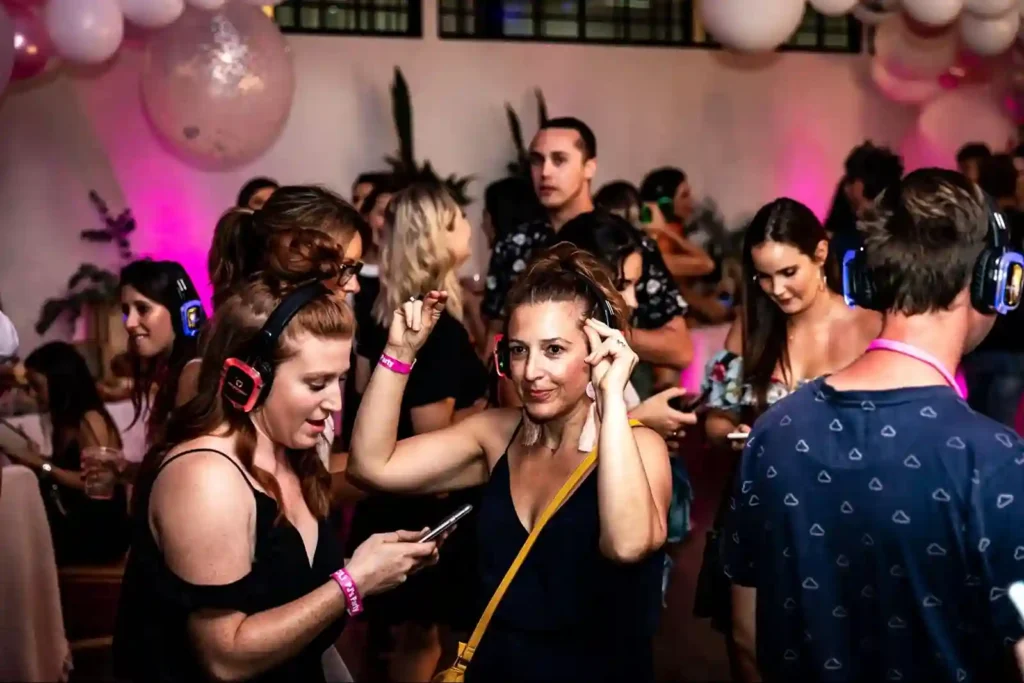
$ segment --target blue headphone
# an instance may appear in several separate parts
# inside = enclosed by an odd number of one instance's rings
[[[988,213],[988,243],[979,255],[974,268],[970,285],[971,301],[974,308],[984,314],[1005,314],[1019,307],[1024,280],[1024,256],[1008,247],[1009,237],[1005,219],[990,197],[985,196]],[[880,310],[867,262],[864,246],[846,251],[842,260],[842,281],[844,298],[848,306],[858,306],[872,310]]]
[[[177,331],[187,337],[195,337],[206,322],[207,318],[197,291],[186,271],[177,262],[171,262],[174,266],[175,289],[178,299],[178,306],[177,317],[172,310],[172,318],[176,317],[175,326]]]

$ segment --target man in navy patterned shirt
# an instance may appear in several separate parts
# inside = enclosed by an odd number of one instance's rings
[[[978,189],[957,172],[929,169],[914,172],[889,190],[860,224],[878,308],[886,312],[881,338],[905,343],[933,356],[929,361],[889,350],[870,350],[844,370],[809,384],[767,411],[754,426],[739,467],[723,541],[723,569],[732,582],[734,631],[740,667],[747,680],[788,681],[971,681],[983,683],[1020,679],[1011,653],[1024,633],[1006,589],[1024,576],[1024,444],[1010,429],[971,411],[943,376],[990,331],[995,317],[973,308],[969,289],[975,264],[988,238],[988,216]]]

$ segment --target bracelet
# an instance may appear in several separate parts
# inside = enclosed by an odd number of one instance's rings
[[[411,364],[405,363],[389,355],[382,353],[378,361],[378,365],[398,374],[407,375],[410,373],[416,361],[415,358]]]
[[[346,610],[350,616],[356,616],[363,611],[363,601],[354,581],[349,573],[343,568],[331,574],[331,578],[338,584],[346,600]]]

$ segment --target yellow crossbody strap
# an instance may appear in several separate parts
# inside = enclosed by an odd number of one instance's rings
[[[455,667],[464,671],[483,637],[496,610],[508,588],[527,556],[545,525],[566,500],[597,459],[598,451],[596,446],[577,467],[547,506],[535,523],[528,537],[489,601],[467,643],[460,645],[458,656]],[[643,426],[640,421],[632,419],[628,422],[631,427]]]

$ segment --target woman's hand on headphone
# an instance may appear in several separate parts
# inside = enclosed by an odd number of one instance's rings
[[[591,318],[585,321],[583,328],[588,340],[591,352],[586,358],[586,362],[591,366],[591,381],[606,397],[623,395],[627,384],[638,360],[638,356],[627,343],[622,332]]]
[[[388,336],[388,347],[393,350],[411,354],[409,358],[400,358],[400,360],[411,360],[426,341],[445,307],[448,296],[447,291],[431,291],[421,299],[413,299],[404,303],[393,315]]]

